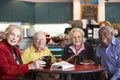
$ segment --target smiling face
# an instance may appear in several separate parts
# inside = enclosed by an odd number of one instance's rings
[[[71,40],[74,46],[80,46],[82,44],[83,40],[83,38],[80,32],[75,32],[71,35],[71,37],[72,35]]]
[[[69,33],[69,38],[71,41],[73,46],[77,48],[80,48],[82,43],[83,43],[83,39],[85,34],[83,30],[79,28],[73,28]]]
[[[17,29],[13,29],[8,33],[6,38],[8,43],[13,46],[17,44],[19,41],[21,35],[20,30],[16,28]]]
[[[39,32],[35,34],[34,39],[34,44],[35,48],[39,51],[44,48],[44,47],[46,44],[46,37],[44,33],[43,32]]]
[[[104,27],[100,29],[99,32],[99,40],[103,46],[108,46],[109,44],[112,40],[113,34],[111,30],[107,27]]]

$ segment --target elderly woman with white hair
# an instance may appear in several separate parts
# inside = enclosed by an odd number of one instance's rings
[[[69,33],[69,39],[71,42],[71,44],[66,45],[64,48],[63,54],[62,55],[62,59],[72,63],[74,63],[74,57],[78,55],[81,55],[82,56],[82,60],[94,60],[95,54],[92,46],[89,44],[85,42],[84,43],[84,38],[85,34],[83,30],[79,28],[73,28]]]
[[[84,43],[84,38],[85,34],[83,30],[80,28],[74,28],[69,32],[69,36],[68,34],[69,38],[69,41],[70,39],[71,43],[65,46],[64,49],[63,53],[62,54],[62,59],[71,63],[74,63],[74,60],[75,56],[79,56],[77,55],[81,56],[83,62],[83,60],[94,60],[95,56],[95,53],[92,46],[89,44],[85,42]],[[80,78],[82,80],[88,80],[88,77],[91,76],[91,75],[84,74],[80,74],[78,78],[76,79]],[[87,77],[86,76],[84,77],[83,75],[87,75]],[[92,77],[90,77],[89,80],[92,80],[90,78]]]

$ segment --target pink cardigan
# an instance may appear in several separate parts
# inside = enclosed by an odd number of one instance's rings
[[[26,64],[18,65],[14,59],[12,53],[11,47],[7,42],[7,41],[3,39],[4,40],[0,41],[0,79],[5,79],[18,78],[19,76],[19,74],[24,74],[28,72],[28,64]],[[21,61],[21,57],[20,52],[17,46],[14,46],[14,47],[16,51],[17,55],[20,59]]]

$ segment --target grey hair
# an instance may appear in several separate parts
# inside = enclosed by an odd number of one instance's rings
[[[33,37],[33,39],[36,39],[36,35],[41,34],[45,35],[45,32],[41,31],[39,31],[35,33]]]
[[[72,34],[76,32],[79,32],[82,36],[83,39],[85,35],[85,32],[80,28],[72,28],[74,29],[70,30],[68,38],[71,39],[72,38]]]
[[[111,32],[114,34],[114,30],[113,27],[107,26],[100,26],[100,29],[105,28],[106,28]]]

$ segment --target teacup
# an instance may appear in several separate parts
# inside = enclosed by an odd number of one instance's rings
[[[78,55],[74,57],[74,64],[80,64],[80,63],[82,60],[82,56]]]
[[[44,61],[46,62],[46,66],[43,68],[50,68],[51,64],[51,56],[44,56],[43,61]]]

